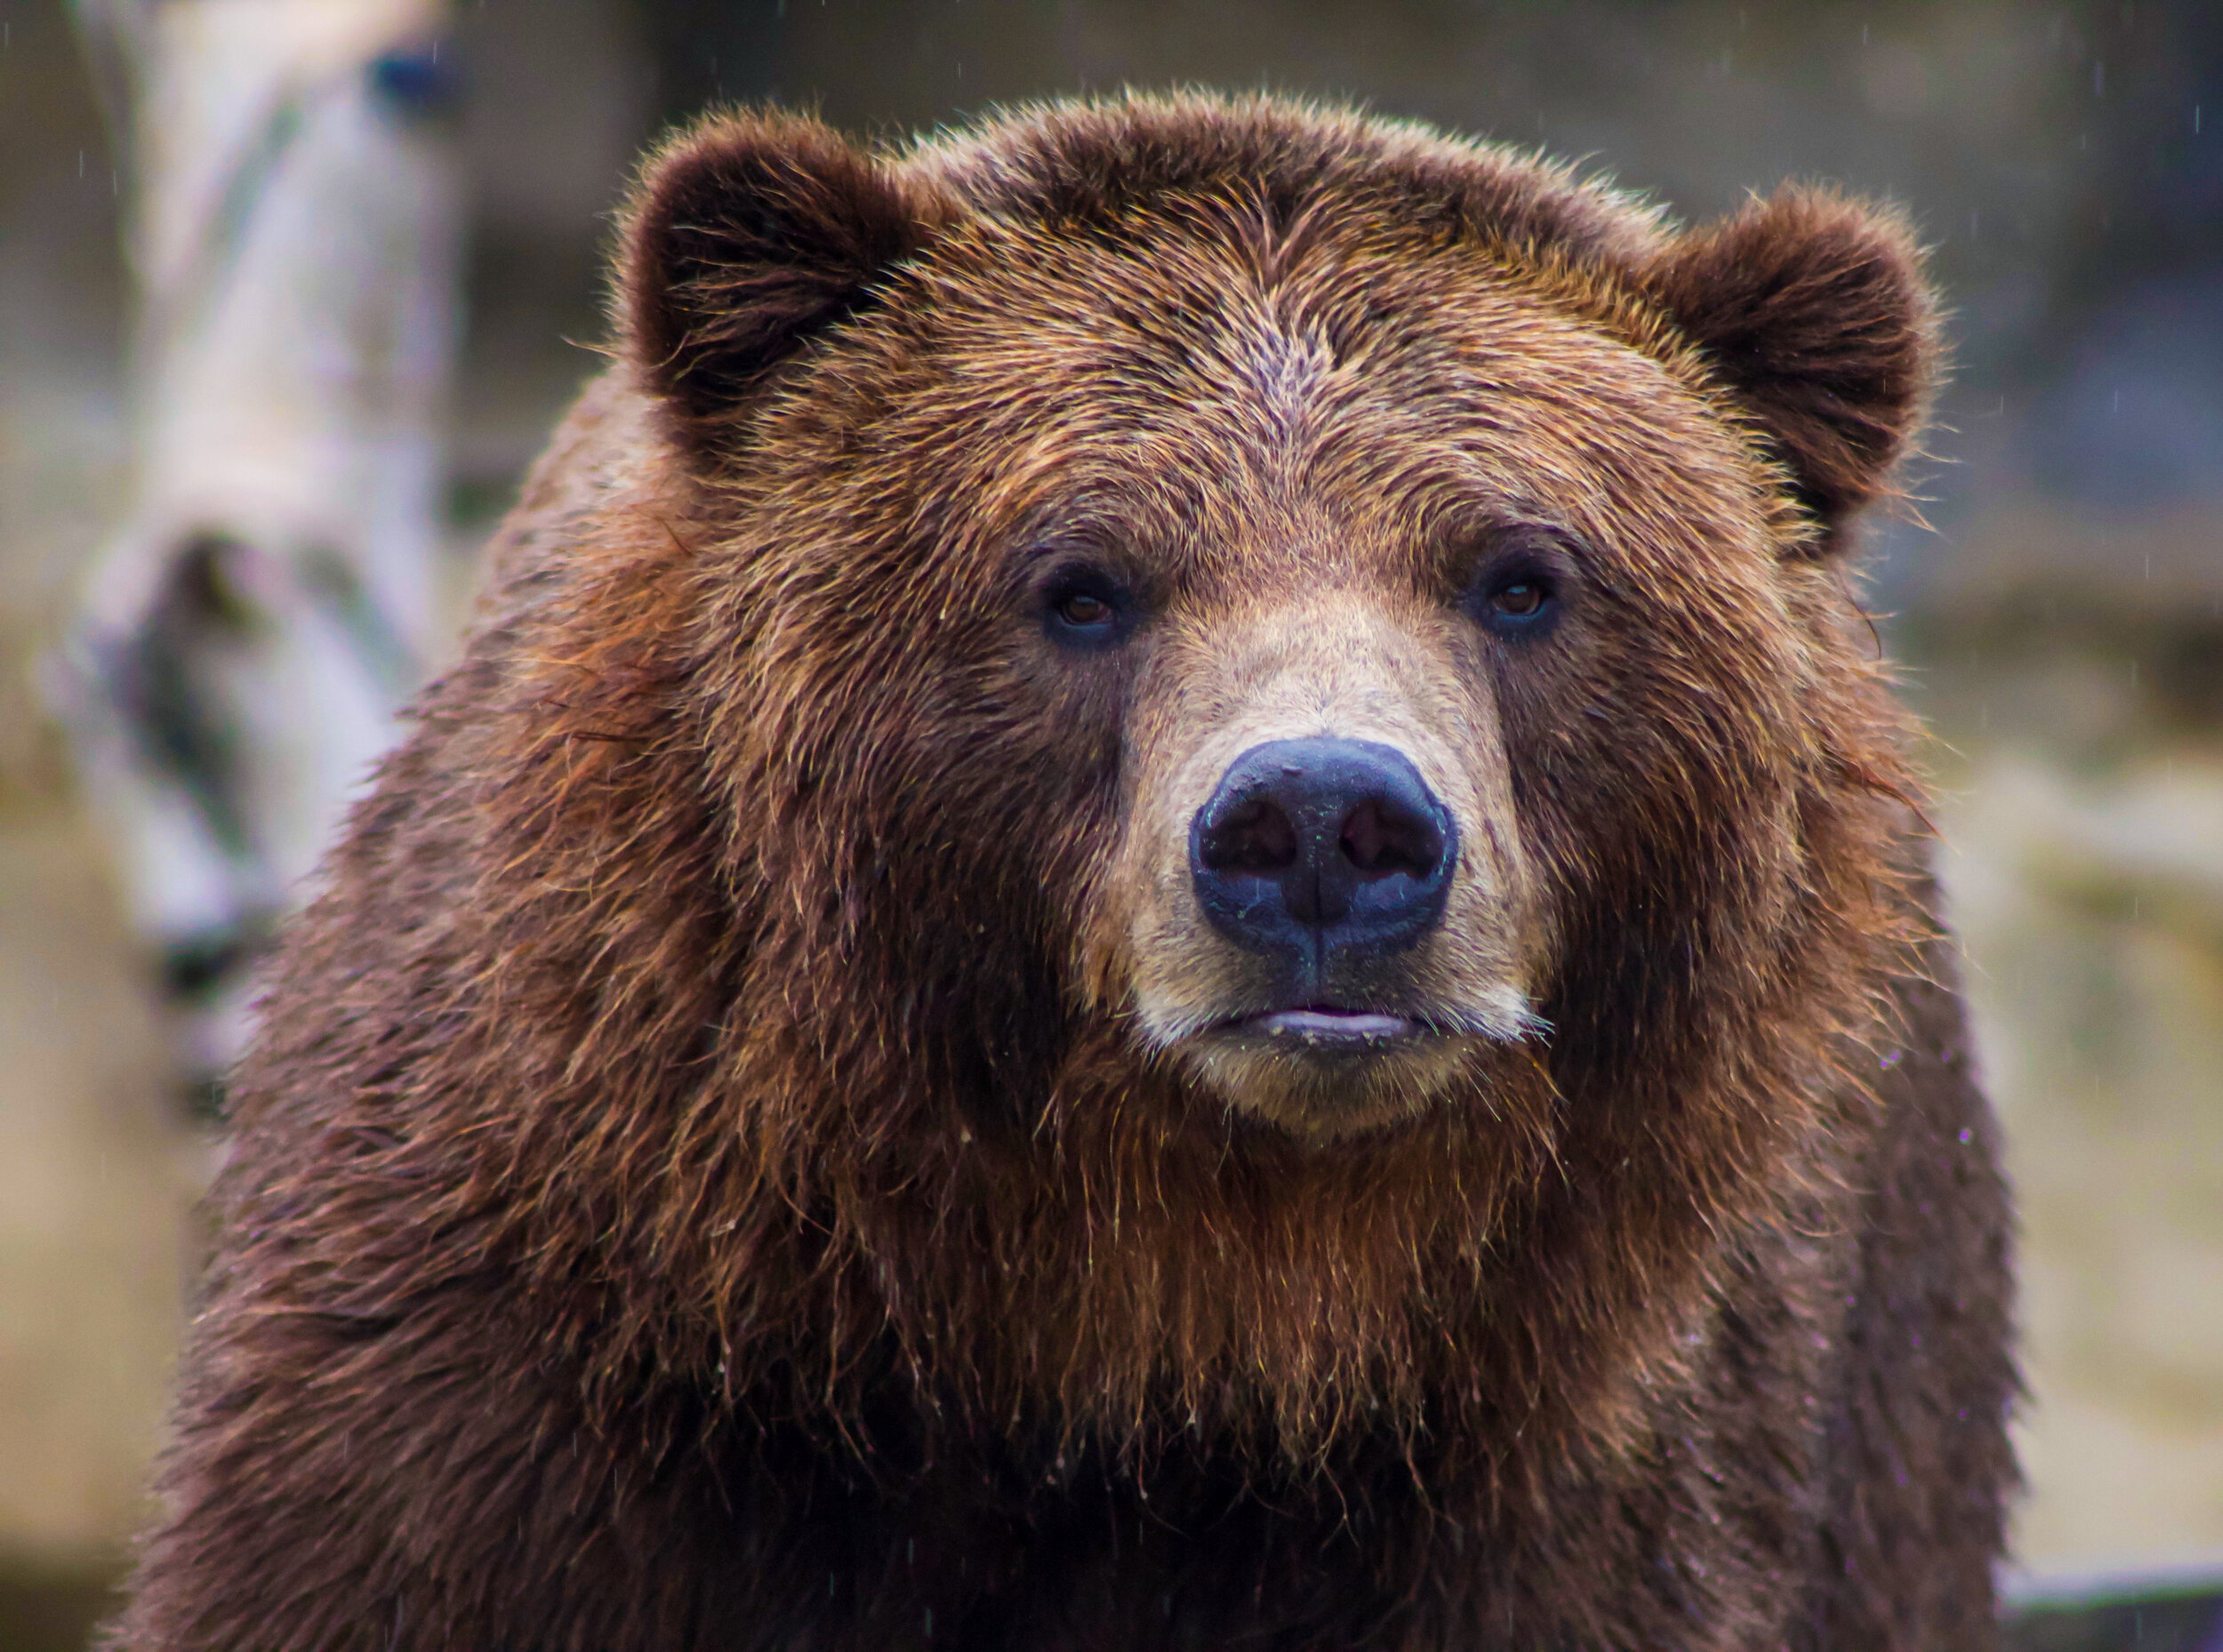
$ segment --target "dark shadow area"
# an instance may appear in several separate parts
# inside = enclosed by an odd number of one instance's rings
[[[116,1603],[120,1568],[90,1566],[42,1566],[24,1559],[0,1560],[0,1652],[71,1652],[86,1645],[92,1630]]]

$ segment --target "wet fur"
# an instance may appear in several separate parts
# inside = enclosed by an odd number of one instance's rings
[[[177,1442],[119,1644],[140,1648],[1219,1647],[1974,1648],[1987,1645],[2008,1458],[2004,1199],[1922,862],[1902,723],[1840,557],[1918,419],[1933,354],[1931,308],[1905,229],[1871,209],[1795,191],[1689,237],[1615,194],[1504,152],[1281,101],[1192,99],[1053,106],[885,156],[784,116],[723,116],[652,162],[627,225],[618,362],[575,410],[509,522],[466,662],[429,692],[279,961],[217,1204],[220,1244],[181,1376]],[[1411,747],[1479,846],[1421,978],[1446,1003],[1516,985],[1533,1021],[1449,1041],[1356,1102],[1184,1053],[1178,1015],[1251,990],[1184,905],[1170,835],[1224,745],[1264,737],[1298,691]],[[1591,547],[1565,636],[1523,659],[1484,654],[1447,613],[1473,548],[1545,511]],[[1072,666],[1023,623],[1031,548],[1084,543],[1160,582],[1168,623],[1135,662]]]

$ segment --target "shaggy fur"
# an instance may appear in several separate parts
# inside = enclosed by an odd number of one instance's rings
[[[791,116],[719,116],[652,160],[625,227],[617,355],[527,484],[464,664],[429,691],[285,949],[238,1098],[214,1263],[185,1362],[165,1505],[113,1643],[135,1648],[1542,1648],[1967,1652],[1990,1644],[2010,1399],[2004,1196],[1928,882],[1904,727],[1842,566],[1852,512],[1885,492],[1931,373],[1932,311],[1905,227],[1872,209],[1796,189],[1696,234],[1556,167],[1406,127],[1266,100],[1141,99],[1041,108],[901,152],[867,153]],[[1431,1031],[1344,1082],[1223,1034],[1268,988],[1197,916],[1181,832],[1233,751],[1315,727],[1397,743],[1446,802],[1466,846],[1440,934],[1352,988],[1409,1009]],[[1043,592],[1077,564],[1132,597],[1132,631],[1082,654],[1046,634]],[[1560,602],[1548,632],[1508,641],[1476,623],[1471,594],[1507,566],[1543,568]]]

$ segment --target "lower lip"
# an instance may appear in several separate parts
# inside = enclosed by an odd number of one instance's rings
[[[1313,1047],[1347,1049],[1376,1047],[1416,1037],[1422,1030],[1416,1022],[1394,1014],[1306,1008],[1277,1012],[1250,1017],[1239,1023],[1240,1029]]]

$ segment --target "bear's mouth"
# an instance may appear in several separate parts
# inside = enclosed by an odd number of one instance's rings
[[[1430,1030],[1421,1022],[1402,1014],[1334,1005],[1314,1004],[1241,1016],[1223,1024],[1226,1030],[1321,1053],[1350,1053],[1374,1049],[1421,1038]]]
[[[1170,1043],[1202,1085],[1232,1107],[1312,1143],[1339,1140],[1416,1115],[1463,1083],[1480,1081],[1484,1045],[1510,1042],[1544,1027],[1509,987],[1472,1007],[1435,999],[1341,1002],[1300,998],[1262,1007],[1229,1006]]]

